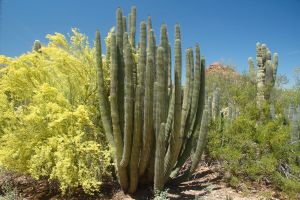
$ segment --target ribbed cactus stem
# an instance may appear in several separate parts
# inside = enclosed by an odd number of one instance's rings
[[[117,53],[117,57],[116,55],[118,68],[117,76],[118,82],[117,91],[118,110],[119,118],[119,123],[121,131],[121,135],[123,138],[124,132],[124,71],[125,67],[124,66],[123,47],[123,17],[121,8],[118,8],[116,14],[117,22],[116,20],[117,25],[116,30],[116,37]]]
[[[212,118],[212,100],[211,96],[209,96],[207,102],[207,110],[208,114],[207,112],[208,118],[209,124],[211,122]]]
[[[41,46],[41,44],[39,40],[35,40],[34,43],[33,47],[33,51],[40,52]]]
[[[252,57],[249,57],[248,60],[249,70],[248,74],[249,73],[250,80],[253,82],[255,82],[255,75],[256,77],[255,71],[254,62]]]
[[[215,119],[219,117],[220,111],[220,90],[219,88],[215,88],[213,92],[212,107],[212,113],[213,119]]]
[[[155,192],[158,192],[163,190],[164,184],[164,157],[165,151],[164,140],[165,124],[163,123],[162,122],[159,129],[159,133],[156,140],[155,160],[154,177],[154,188]]]
[[[199,59],[198,64],[196,63],[194,70],[194,75],[193,86],[192,93],[191,106],[191,110],[190,114],[189,121],[190,128],[193,128],[193,126],[196,114],[198,103],[199,97],[200,75],[201,77],[200,61]]]
[[[152,29],[152,21],[151,16],[148,16],[147,25],[147,29],[149,35],[150,33],[150,32]]]
[[[168,101],[170,99],[172,90],[172,78],[171,80],[172,72],[172,59],[171,50],[171,46],[169,43],[168,48],[168,99],[169,97]]]
[[[153,98],[154,92],[153,94],[154,74],[154,67],[153,54],[152,56],[149,50],[148,52],[146,70],[145,88],[144,107],[144,117],[143,142],[143,146],[142,150],[141,157],[139,172],[140,175],[144,174],[150,158],[151,152],[150,148],[152,145],[153,140],[154,136],[153,123]]]
[[[197,146],[195,151],[193,155],[192,156],[192,162],[191,167],[189,172],[189,176],[193,174],[198,166],[199,163],[201,159],[202,154],[204,150],[205,145],[207,140],[208,126],[208,114],[207,110],[205,110],[202,118],[201,127],[199,131],[197,142]]]
[[[124,137],[124,148],[123,153],[122,160],[120,164],[122,167],[126,167],[129,163],[132,144],[133,118],[133,110],[134,104],[133,99],[133,94],[132,69],[134,64],[132,56],[131,46],[128,41],[128,34],[124,33],[124,44],[125,76],[125,91],[124,112],[125,116]]]
[[[121,8],[118,8],[117,11],[116,15],[117,17],[117,22],[116,37],[117,47],[121,54],[123,53],[123,32],[124,34],[123,27],[123,17]]]
[[[292,118],[291,125],[291,142],[292,144],[296,142],[300,139],[299,136],[299,127],[298,123],[297,116],[294,114]]]
[[[172,89],[171,98],[169,104],[168,115],[165,126],[165,142],[168,143],[172,129],[172,127],[174,120],[173,122],[174,117],[175,101],[175,90],[174,90],[175,88]]]
[[[276,79],[277,75],[278,61],[278,53],[274,53],[273,56],[272,65],[273,71],[273,75],[274,81],[273,86],[274,86]]]
[[[145,73],[146,60],[147,48],[146,46],[147,42],[147,37],[146,33],[147,33],[146,27],[146,23],[143,21],[142,20],[140,27],[140,44],[138,61],[137,72],[138,84],[141,85],[142,89],[142,93],[144,91]]]
[[[130,42],[133,48],[135,48],[135,42],[136,26],[136,8],[134,5],[131,9],[130,20]]]
[[[163,47],[164,51],[163,57],[164,61],[163,65],[164,67],[164,75],[165,73],[164,80],[164,90],[163,94],[164,102],[164,109],[163,119],[166,119],[168,110],[169,97],[168,88],[170,73],[169,75],[171,66],[169,66],[169,44],[168,39],[167,28],[166,24],[163,24],[161,27],[161,42],[160,46]]]
[[[199,58],[201,63],[201,68],[200,89],[200,93],[199,98],[197,111],[195,125],[194,129],[192,134],[195,139],[196,140],[197,140],[199,132],[198,130],[200,129],[202,118],[204,108],[205,104],[205,64],[205,57],[197,58],[197,55],[200,56],[200,47],[197,44],[196,48],[196,62]],[[194,149],[197,147],[195,146],[192,148]],[[198,53],[197,54],[197,49],[198,49]],[[196,144],[196,142],[192,143],[195,144]],[[198,46],[198,48],[197,47]]]
[[[138,183],[138,177],[139,167],[138,165],[139,163],[142,138],[142,118],[143,120],[141,103],[142,101],[142,87],[139,85],[137,85],[135,97],[136,100],[134,110],[134,130],[132,147],[129,170],[130,168],[130,184],[128,192],[130,193],[134,193],[136,191]]]
[[[127,16],[123,16],[122,18],[122,22],[123,30],[124,33],[127,32],[127,25],[126,20],[127,22],[126,17]],[[125,48],[125,47],[124,46],[124,48]]]
[[[178,145],[179,152],[180,151],[185,135],[186,124],[189,111],[189,103],[191,83],[191,75],[192,59],[191,61],[192,48],[191,50],[190,48],[186,50],[186,80],[184,90],[183,99],[182,110],[182,114],[180,128],[180,135]]]
[[[156,120],[155,124],[156,130],[156,135],[158,134],[160,125],[163,121],[164,122],[163,116],[165,115],[164,110],[165,112],[164,90],[165,86],[165,81],[164,77],[165,77],[164,58],[164,48],[160,46],[160,47],[157,48],[157,64],[156,62],[157,67],[157,71],[156,76],[157,74],[156,80],[157,84],[156,93],[157,97],[156,102],[156,112],[155,110]]]
[[[118,108],[117,92],[118,90],[118,54],[116,40],[116,36],[114,32],[113,32],[111,36],[111,74],[110,95],[110,101],[111,113],[113,132],[115,144],[116,154],[117,169],[119,180],[121,187],[124,191],[126,191],[128,187],[128,180],[126,168],[122,168],[120,165],[120,162],[122,158],[123,147],[123,143],[120,125],[119,115]]]
[[[181,146],[179,146],[181,138],[180,137],[181,115],[182,110],[181,103],[181,71],[182,63],[181,40],[176,38],[175,43],[175,65],[174,80],[174,84],[175,88],[174,91],[175,95],[174,104],[174,115],[173,132],[171,136],[170,141],[169,147],[166,155],[165,162],[164,172],[165,180],[167,180],[173,168],[179,154]],[[176,25],[176,30],[179,30],[179,25]]]
[[[96,61],[98,80],[98,90],[99,98],[100,110],[101,118],[104,130],[105,130],[106,137],[109,143],[111,149],[112,148],[114,147],[114,141],[113,136],[112,125],[108,101],[107,92],[105,88],[103,71],[102,54],[101,46],[100,31],[97,31],[96,34],[95,44],[96,50]]]

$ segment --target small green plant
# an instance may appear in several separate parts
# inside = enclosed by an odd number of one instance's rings
[[[170,198],[168,196],[168,189],[164,189],[166,190],[160,191],[155,192],[155,195],[154,200],[169,200]]]
[[[1,190],[3,194],[3,195],[0,196],[0,200],[14,200],[21,199],[17,192],[17,189],[13,187],[10,183],[5,182],[2,186]]]

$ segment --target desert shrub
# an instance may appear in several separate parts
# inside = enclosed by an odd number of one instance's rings
[[[91,48],[88,42],[88,38],[77,30],[73,29],[69,39],[62,34],[46,35],[49,40],[48,45],[42,47],[39,52],[29,52],[16,58],[0,57],[0,64],[5,67],[0,69],[0,165],[6,169],[30,174],[37,178],[43,176],[59,180],[63,191],[70,187],[82,186],[86,192],[91,192],[97,189],[101,184],[103,177],[109,177],[110,154],[101,125],[97,87],[97,80],[95,58],[95,48]],[[108,69],[104,68],[104,74],[108,84]]]
[[[254,104],[249,103],[241,113],[236,120],[226,123],[226,128],[221,131],[218,120],[212,123],[209,135],[208,152],[211,157],[221,162],[224,170],[230,172],[229,184],[235,186],[239,179],[246,179],[252,181],[267,181],[272,183],[274,187],[277,187],[292,197],[300,193],[300,184],[299,180],[300,174],[300,168],[296,163],[296,156],[300,156],[300,147],[299,143],[292,145],[289,143],[290,137],[290,129],[289,125],[285,125],[283,117],[278,116],[276,120],[269,120],[268,115],[267,108],[264,109],[264,121],[260,121],[259,111]]]

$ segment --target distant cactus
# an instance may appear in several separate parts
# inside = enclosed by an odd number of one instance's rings
[[[278,54],[276,53],[273,54],[273,60],[271,57],[271,53],[270,51],[265,44],[256,43],[256,56],[257,74],[256,78],[257,90],[257,104],[260,108],[264,103],[264,102],[268,101],[270,97],[273,86],[274,87],[276,79],[277,74],[278,62]],[[249,69],[251,65],[251,69],[253,68],[252,63],[253,65],[253,61],[251,57],[248,59],[249,65]],[[249,70],[250,73],[250,69]]]
[[[41,46],[41,44],[39,40],[35,40],[34,43],[33,47],[33,51],[40,52]]]
[[[213,119],[215,119],[219,117],[220,111],[220,90],[219,88],[215,88],[213,92],[212,107],[212,113]]]
[[[300,106],[299,104],[296,111],[297,115],[297,119],[300,123]]]
[[[135,44],[136,20],[136,8],[133,7],[128,17],[128,27],[129,33],[126,32],[126,17],[124,17],[120,8],[117,11],[117,22],[116,31],[112,30],[110,34],[109,53],[107,60],[111,69],[110,77],[110,93],[109,100],[104,87],[100,38],[100,32],[96,33],[96,52],[101,118],[106,136],[113,153],[117,175],[122,189],[127,192],[134,193],[138,186],[141,177],[154,184],[154,189],[159,191],[163,190],[165,183],[170,180],[170,177],[175,178],[179,170],[188,158],[192,156],[192,164],[181,179],[189,178],[199,163],[206,141],[207,129],[209,118],[207,111],[203,112],[205,100],[205,60],[200,54],[200,46],[196,45],[194,58],[192,49],[186,49],[186,81],[183,89],[181,82],[182,58],[180,26],[175,25],[175,63],[174,78],[171,80],[171,46],[169,42],[166,25],[161,26],[161,43],[157,47],[151,19],[148,17],[148,25],[144,21],[140,25],[140,38],[138,48]]]
[[[296,142],[300,139],[299,136],[299,127],[297,117],[296,115],[293,115],[291,123],[291,143],[295,143]]]
[[[275,119],[275,109],[274,104],[271,104],[270,107],[270,117],[271,119]]]
[[[295,114],[295,109],[294,104],[291,103],[289,106],[288,113],[288,120],[291,122],[292,121]]]
[[[249,57],[248,59],[249,71],[248,71],[250,79],[253,83],[256,82],[256,75],[255,71],[254,62],[252,57]]]
[[[211,122],[212,118],[212,98],[209,96],[207,99],[207,105],[208,117],[208,121]]]

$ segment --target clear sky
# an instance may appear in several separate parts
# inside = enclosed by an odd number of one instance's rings
[[[175,23],[180,23],[181,27],[183,48],[192,47],[198,41],[201,46],[201,52],[206,58],[208,64],[217,61],[221,61],[235,65],[239,72],[247,71],[247,60],[249,56],[255,57],[255,45],[258,41],[267,44],[271,51],[279,53],[279,73],[287,75],[291,80],[294,68],[300,66],[300,0],[184,0],[153,0],[149,1],[143,0],[137,1],[121,0],[21,0],[0,0],[0,53],[9,56],[17,56],[30,50],[35,39],[40,40],[46,44],[45,34],[59,32],[64,34],[69,33],[72,27],[78,28],[89,37],[92,45],[96,28],[101,30],[102,38],[115,23],[115,9],[120,6],[126,16],[132,5],[137,5],[137,21],[146,20],[148,15],[152,15],[153,25],[157,35],[159,31],[159,27],[163,22],[167,24],[170,37],[173,43],[173,31]]]

